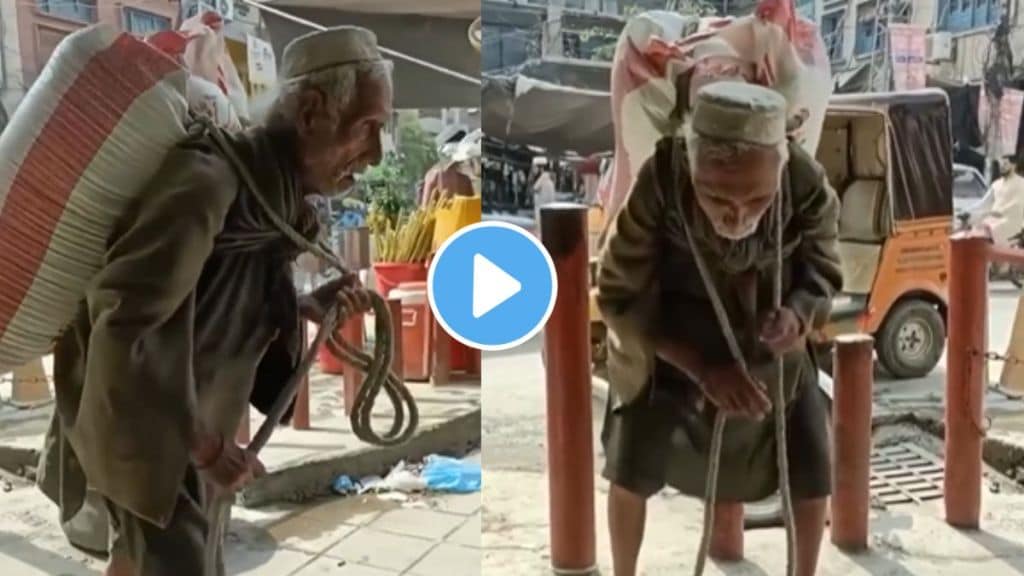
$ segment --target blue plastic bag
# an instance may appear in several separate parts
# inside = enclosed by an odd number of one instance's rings
[[[440,492],[465,493],[479,492],[481,488],[481,468],[479,464],[441,456],[433,455],[427,457],[421,476],[426,483],[428,490]]]
[[[332,486],[332,488],[337,494],[346,495],[355,492],[357,487],[350,477],[346,475],[340,475],[335,481]]]

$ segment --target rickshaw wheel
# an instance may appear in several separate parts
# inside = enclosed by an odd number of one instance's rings
[[[945,347],[946,334],[945,323],[938,309],[931,303],[917,299],[900,302],[891,310],[879,332],[876,342],[876,349],[880,363],[893,376],[898,379],[920,378],[930,373],[940,359]]]

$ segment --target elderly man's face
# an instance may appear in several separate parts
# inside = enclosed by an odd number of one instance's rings
[[[714,227],[717,234],[729,240],[738,240],[748,237],[756,231],[759,221],[771,204],[780,185],[780,170],[782,159],[778,150],[771,148],[751,148],[732,158],[725,158],[704,152],[698,147],[696,162],[691,175],[698,203]]]
[[[355,176],[371,166],[379,163],[383,157],[381,131],[391,117],[393,97],[390,83],[361,77],[356,99],[346,111],[338,112],[327,108],[328,102],[322,93],[312,91],[304,97],[299,130],[307,183],[319,193],[326,194],[343,191],[353,186]]]

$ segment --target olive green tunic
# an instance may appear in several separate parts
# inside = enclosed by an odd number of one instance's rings
[[[55,348],[56,411],[41,463],[39,485],[60,508],[65,522],[82,507],[87,485],[105,498],[116,512],[174,534],[184,496],[201,499],[189,461],[187,441],[195,419],[232,438],[251,399],[260,410],[267,410],[297,363],[302,341],[290,265],[298,253],[269,222],[247,188],[207,135],[185,143],[173,150],[134,209],[123,218],[110,241],[105,265],[92,283],[75,319]],[[256,130],[232,138],[232,144],[277,212],[310,239],[316,236],[316,222],[298,183],[293,141],[289,136]]]
[[[702,252],[752,374],[771,387],[777,378],[773,356],[757,339],[761,319],[772,310],[776,254],[774,212],[767,213],[753,236],[735,243],[719,238],[695,202],[683,147],[673,156],[671,140],[664,140],[641,171],[632,192],[612,224],[599,263],[597,301],[609,329],[609,379],[612,391],[605,433],[606,454],[616,475],[627,474],[631,464],[658,470],[669,484],[696,497],[704,494],[704,476],[714,409],[701,409],[701,396],[687,377],[656,359],[655,342],[660,338],[679,339],[696,348],[711,365],[733,361],[693,258],[694,248]],[[842,278],[837,245],[838,201],[819,165],[796,145],[790,145],[790,159],[782,178],[784,306],[790,307],[807,326],[819,329],[828,318],[832,296],[841,288]],[[765,497],[776,489],[774,433],[770,417],[761,423],[734,419],[726,426],[720,492],[722,499],[751,500]],[[803,402],[801,392],[815,389],[817,369],[809,348],[785,354],[784,382],[792,427],[801,434],[823,437],[802,439],[814,444],[790,459],[799,467],[801,459],[813,459],[814,475],[827,474],[828,459],[823,405],[813,398]],[[643,459],[664,458],[662,442],[671,442],[671,462],[648,466]],[[665,423],[665,402],[681,402],[671,425]],[[698,246],[689,245],[680,219],[687,218]],[[672,160],[680,161],[680,186],[673,186]],[[658,400],[667,389],[672,400]]]

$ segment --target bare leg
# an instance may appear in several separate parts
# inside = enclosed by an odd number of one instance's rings
[[[120,555],[112,554],[105,572],[105,576],[135,576],[136,572],[131,559]]]
[[[608,515],[613,557],[614,576],[635,576],[638,558],[643,538],[646,518],[646,498],[631,492],[612,482],[608,498]]]
[[[797,549],[796,570],[797,576],[814,576],[817,567],[825,526],[828,500],[824,498],[816,499],[794,499],[793,504],[794,511],[795,533]]]

